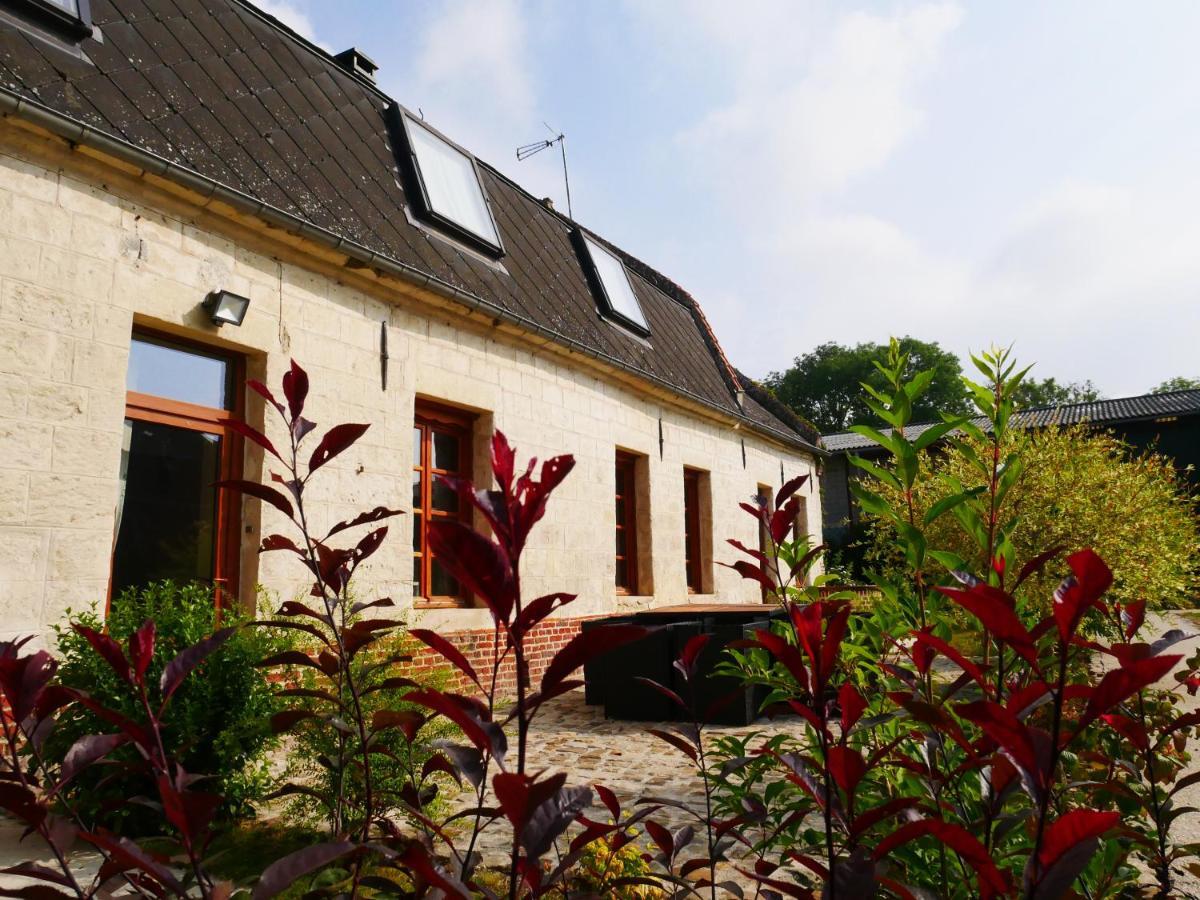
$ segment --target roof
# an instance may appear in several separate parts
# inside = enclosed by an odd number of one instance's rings
[[[507,250],[499,265],[419,224],[411,216],[388,124],[398,105],[369,82],[344,70],[330,55],[243,0],[92,0],[92,18],[103,40],[84,39],[82,57],[0,20],[0,97],[5,108],[44,123],[70,122],[79,142],[159,158],[168,177],[213,183],[263,216],[293,224],[300,233],[337,244],[339,250],[424,281],[456,297],[611,364],[794,445],[816,450],[790,423],[757,404],[742,410],[737,378],[695,300],[670,279],[611,244],[630,268],[632,285],[650,326],[651,338],[644,341],[601,318],[570,235],[575,225],[481,160],[481,175]]]
[[[1062,405],[1051,405],[1020,410],[1013,416],[1013,423],[1020,427],[1040,428],[1053,425],[1125,423],[1185,415],[1200,415],[1200,390],[1193,389],[1156,394],[1151,394]],[[877,446],[872,440],[852,432],[841,432],[822,436],[822,441],[827,450],[834,453],[862,450]],[[915,423],[905,428],[905,437],[911,440],[936,423]],[[983,417],[971,419],[978,427],[985,428],[989,425]]]

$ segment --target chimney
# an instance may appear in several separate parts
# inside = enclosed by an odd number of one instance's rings
[[[375,79],[375,73],[379,66],[364,53],[356,48],[352,47],[334,56],[334,60],[346,71],[373,83]]]
[[[554,211],[554,203],[551,197],[544,197],[541,201],[542,205],[549,210]]]

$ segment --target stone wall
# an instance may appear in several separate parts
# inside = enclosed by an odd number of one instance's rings
[[[0,605],[0,636],[43,632],[67,612],[105,599],[112,546],[130,334],[135,327],[184,336],[245,355],[248,375],[276,386],[292,357],[309,371],[313,383],[308,416],[324,427],[347,420],[372,423],[364,439],[320,473],[312,484],[313,515],[324,524],[379,504],[408,508],[414,397],[418,395],[478,411],[480,438],[493,426],[506,431],[521,456],[573,453],[578,463],[531,540],[522,577],[531,596],[559,589],[579,593],[572,617],[688,600],[684,570],[683,467],[711,472],[714,556],[726,559],[725,537],[756,543],[756,527],[736,503],[781,478],[816,470],[812,459],[717,417],[625,382],[561,351],[438,307],[414,289],[341,266],[265,227],[215,212],[25,127],[0,123]],[[653,596],[617,597],[613,588],[614,452],[619,447],[645,455]],[[411,621],[445,632],[486,629],[484,610],[414,610],[411,603],[411,523],[405,515],[394,520],[386,545],[360,572],[359,593],[394,597]],[[262,536],[286,525],[273,510],[243,499],[240,596],[250,603],[258,585],[285,599],[305,590],[303,575],[289,557],[255,552]],[[249,314],[241,328],[213,328],[199,304],[215,288],[251,297]],[[709,601],[758,601],[758,590],[729,570],[713,565]],[[390,360],[386,391],[381,385],[380,323],[387,323]],[[251,447],[245,454],[246,477],[266,477],[261,453]],[[805,488],[809,523],[821,523],[819,490]],[[248,393],[247,420],[263,425],[263,403]],[[268,420],[267,433],[279,439],[277,422]],[[476,472],[485,457],[479,440]]]

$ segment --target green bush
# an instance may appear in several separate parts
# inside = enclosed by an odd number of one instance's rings
[[[187,679],[172,699],[164,719],[167,755],[176,755],[187,771],[211,776],[209,789],[226,797],[222,815],[233,818],[251,814],[254,803],[269,790],[266,754],[276,744],[268,721],[279,706],[265,675],[255,664],[280,648],[280,639],[262,629],[242,628]],[[206,585],[180,585],[167,581],[130,591],[113,600],[107,621],[95,607],[85,613],[69,614],[69,619],[95,629],[107,628],[110,635],[123,644],[147,618],[156,621],[157,638],[149,682],[156,685],[163,667],[181,650],[201,640],[219,627],[212,591]],[[73,782],[64,799],[81,812],[87,821],[124,834],[141,834],[161,830],[161,815],[135,798],[158,796],[154,787],[125,765],[134,750],[128,747],[110,755],[113,764],[89,769]],[[112,670],[70,626],[55,626],[61,683],[88,693],[106,706],[140,720],[127,686],[119,683]],[[112,727],[78,704],[66,708],[48,743],[48,752],[59,760],[75,740],[87,734],[112,732]],[[235,625],[240,619],[224,610],[219,626]]]
[[[1197,552],[1200,547],[1195,500],[1190,497],[1169,459],[1153,453],[1135,454],[1119,439],[1083,425],[1013,433],[1009,449],[1019,452],[1022,467],[1000,510],[1001,521],[1020,520],[1010,534],[1016,561],[1024,562],[1049,547],[1090,548],[1112,563],[1115,581],[1110,595],[1125,603],[1142,599],[1158,609],[1194,606],[1198,585]],[[914,501],[920,519],[936,502],[978,482],[978,474],[971,466],[969,455],[986,456],[986,446],[967,438],[966,453],[953,449],[932,459],[933,477],[917,486]],[[924,529],[930,548],[948,551],[969,561],[979,552],[955,515],[944,515]],[[898,554],[894,527],[875,519],[871,557],[886,570],[900,572],[905,564]],[[1060,571],[1052,566],[1046,574],[1028,580],[1020,598],[1046,613]],[[872,486],[894,502],[900,500],[895,490],[881,483]]]

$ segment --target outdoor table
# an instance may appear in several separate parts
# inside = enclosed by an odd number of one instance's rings
[[[610,651],[585,666],[585,702],[591,705],[604,704],[606,718],[639,721],[670,721],[684,716],[667,697],[637,679],[650,679],[687,697],[680,675],[673,665],[691,638],[702,633],[711,637],[699,656],[693,689],[700,711],[718,699],[732,694],[732,699],[708,717],[711,724],[746,725],[757,719],[759,692],[742,686],[736,678],[712,675],[730,642],[752,637],[754,631],[767,627],[769,620],[783,614],[777,606],[766,604],[695,604],[670,605],[584,622],[584,630],[611,624],[639,624],[654,628],[646,637]]]

